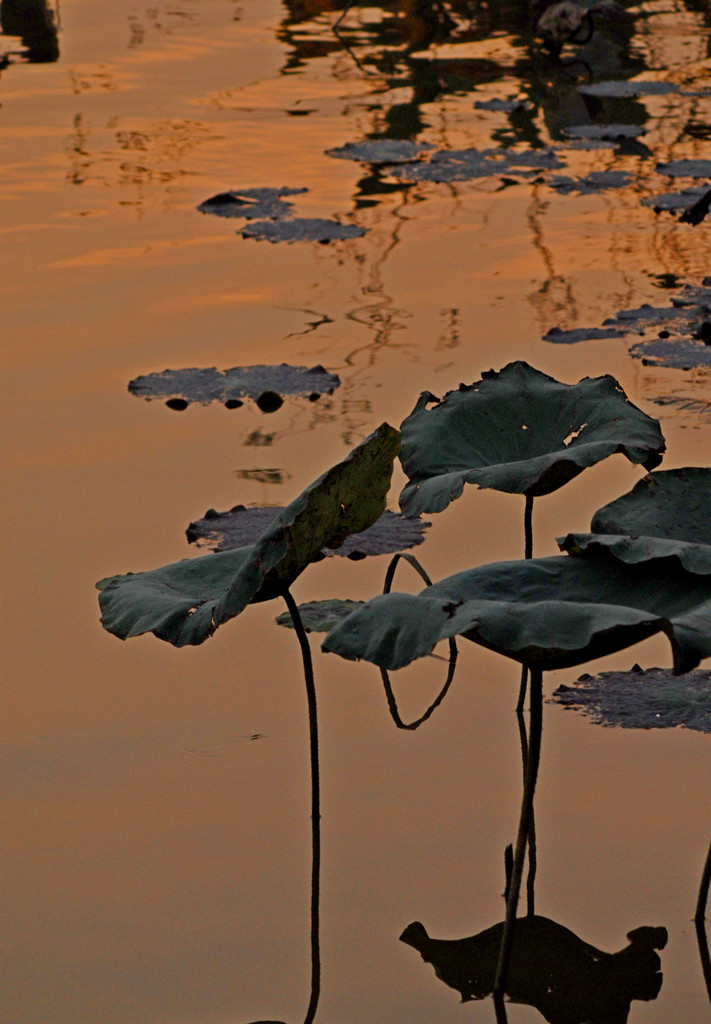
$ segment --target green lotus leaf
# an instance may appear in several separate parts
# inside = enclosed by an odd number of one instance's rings
[[[711,544],[711,469],[703,467],[686,467],[651,473],[638,482],[631,491],[598,510],[593,517],[591,528],[592,533],[633,535],[675,539],[697,544]]]
[[[178,647],[203,643],[222,624],[240,613],[249,603],[271,599],[287,589],[309,563],[320,558],[322,547],[336,547],[349,535],[366,529],[383,513],[394,461],[399,445],[399,432],[385,423],[341,462],[327,471],[277,516],[254,545],[175,563],[152,571],[111,577],[99,583],[103,627],[123,639],[148,632]]]
[[[614,377],[585,378],[575,385],[563,384],[521,361],[482,375],[482,380],[446,394],[441,401],[425,391],[402,426],[401,462],[409,480],[399,499],[403,514],[410,516],[442,511],[462,493],[465,482],[506,492],[538,496],[553,492],[587,468],[618,452],[650,470],[659,464],[666,446],[658,423],[631,403]]]
[[[392,594],[376,597],[337,626],[326,637],[322,648],[353,660],[363,658],[389,670],[399,668],[430,651],[437,641],[457,634],[523,663],[545,670],[576,665],[627,647],[658,632],[665,632],[671,643],[675,672],[687,672],[711,654],[711,577],[686,574],[673,559],[633,566],[615,561],[557,556],[528,560],[494,563],[453,575],[416,595]]]
[[[590,534],[570,534],[558,540],[559,546],[570,554],[617,559],[632,564],[663,558],[676,559],[686,571],[702,575],[711,573],[711,518],[708,511],[711,504],[711,468],[686,467],[679,469],[651,473],[636,484],[631,491],[600,509],[593,517]]]

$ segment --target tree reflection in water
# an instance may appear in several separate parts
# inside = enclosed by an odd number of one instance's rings
[[[3,35],[20,37],[24,48],[23,57],[32,63],[45,63],[57,61],[59,57],[58,30],[58,16],[46,0],[0,0],[0,28]]]

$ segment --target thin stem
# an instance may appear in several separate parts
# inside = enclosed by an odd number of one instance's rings
[[[709,998],[711,1001],[711,958],[705,928],[705,922],[702,918],[695,921],[696,931],[703,974]]]
[[[397,703],[387,670],[383,668],[380,669],[389,710],[392,718],[398,728],[409,730],[415,730],[429,718],[444,699],[453,681],[458,653],[457,647],[454,638],[449,638],[449,645],[450,654],[448,673],[444,684],[440,692],[432,703],[420,717],[409,723],[404,722],[400,715]],[[397,564],[402,559],[408,562],[421,577],[428,586],[432,585],[431,579],[421,564],[413,555],[406,553],[398,553],[392,559],[387,570],[383,588],[385,594],[390,592]]]
[[[703,871],[698,897],[695,914],[695,921],[698,922],[704,920],[709,891],[711,884],[711,845],[710,845]]]
[[[518,832],[515,847],[513,867],[506,908],[506,916],[499,956],[493,993],[495,1002],[502,1003],[506,984],[511,953],[519,897],[528,837],[533,814],[533,802],[540,758],[542,723],[542,671],[538,668],[531,668],[530,733],[523,794]]]
[[[533,525],[532,521],[534,496],[527,493],[525,497],[524,524],[524,544],[525,550],[524,555],[525,559],[531,559],[533,556]],[[527,666],[523,664],[522,669],[518,699],[516,707],[517,712],[522,711],[524,704],[527,690],[528,670]]]
[[[535,880],[537,869],[537,854],[535,820],[535,809],[532,808],[530,825],[528,833],[528,862],[529,866],[526,884],[527,900],[527,915],[532,917],[535,913]],[[517,711],[517,718],[521,744],[524,786],[528,762],[528,740],[525,719],[522,711]]]
[[[308,708],[311,775],[312,866],[311,883],[311,995],[303,1024],[312,1024],[316,1014],[320,993],[320,908],[319,904],[321,847],[320,826],[320,793],[317,703],[312,661],[309,641],[297,605],[289,591],[286,587],[282,593],[292,620],[302,653]]]
[[[533,495],[526,493],[525,498],[524,525],[525,547],[524,559],[531,559],[533,556],[533,528],[532,524],[533,506],[534,499]]]

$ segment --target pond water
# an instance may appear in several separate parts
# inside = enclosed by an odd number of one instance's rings
[[[350,7],[334,35],[341,3],[210,0],[117,4],[88,0],[25,4],[44,19],[23,37],[17,2],[1,2],[0,174],[5,470],[4,643],[7,668],[3,752],[3,911],[7,941],[3,1024],[194,1024],[303,1019],[309,984],[309,776],[305,696],[295,636],[274,624],[277,603],[255,605],[203,647],[176,650],[150,636],[122,643],[101,630],[94,582],[112,573],[143,570],[195,554],[184,530],[209,508],[286,503],[383,421],[399,425],[424,389],[439,395],[519,358],[565,382],[611,372],[636,404],[661,420],[668,447],[663,468],[709,464],[711,377],[704,365],[667,369],[629,354],[641,331],[563,345],[542,339],[551,328],[587,328],[644,303],[659,306],[711,273],[709,221],[689,225],[641,200],[708,181],[659,173],[657,163],[711,157],[710,23],[705,4],[666,0],[630,5],[556,60],[531,41],[521,3],[415,5],[390,1]],[[521,784],[516,665],[463,641],[452,691],[433,717],[414,734],[394,728],[376,669],[320,653],[312,635],[322,734],[322,991],[318,1019],[329,1022],[493,1021],[491,1000],[461,1003],[399,935],[415,919],[441,939],[472,935],[503,919],[504,847],[515,839]],[[630,1021],[708,1020],[709,1004],[692,917],[710,831],[709,736],[695,731],[603,729],[556,704],[546,703],[536,814],[538,857],[535,909],[604,951],[623,949],[627,932],[644,924],[668,929],[659,997],[631,1003]],[[193,403],[181,413],[128,392],[128,381],[165,370],[281,364],[322,367],[341,378],[340,388],[313,401],[289,396],[277,410]],[[435,579],[467,566],[522,555],[523,498],[471,488],[431,526],[417,555]],[[417,159],[434,168],[439,150],[554,150],[551,163],[441,181],[326,153],[365,140],[408,140],[429,146]],[[240,236],[248,222],[197,211],[212,195],[255,188],[289,188],[294,217],[331,219],[363,230],[344,240],[276,242]],[[617,455],[536,504],[535,553],[556,554],[555,536],[588,529],[592,512],[631,487],[644,473]],[[311,567],[293,588],[297,600],[370,597],[381,589],[388,559],[328,559]],[[428,658],[394,676],[404,715],[417,715],[440,686],[445,666]],[[671,664],[667,642],[657,639],[595,663],[594,671]],[[635,96],[586,95],[580,85],[633,78],[673,85]],[[606,148],[579,148],[580,124],[639,126]],[[554,183],[603,171],[626,171],[624,186],[586,191]],[[572,669],[546,675],[545,694],[579,674]],[[541,1020],[536,1009],[510,1004],[510,1021]],[[394,509],[405,478],[397,468],[389,504]],[[406,565],[397,585],[420,589]]]

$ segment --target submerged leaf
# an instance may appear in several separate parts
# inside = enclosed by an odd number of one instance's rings
[[[248,604],[273,598],[288,588],[310,562],[318,559],[324,546],[337,547],[349,534],[364,530],[382,515],[399,444],[399,432],[385,423],[341,462],[327,471],[277,516],[254,545],[183,561],[152,571],[113,577],[99,584],[103,627],[123,639],[149,631],[178,647],[203,642],[222,624],[240,613]]]
[[[188,541],[218,551],[230,550],[255,542],[266,527],[282,510],[275,506],[247,508],[239,504],[224,514],[209,509],[204,518],[190,524],[187,531]],[[323,556],[337,555],[355,560],[372,555],[394,553],[421,544],[425,538],[424,530],[432,524],[423,521],[406,519],[399,514],[386,510],[374,524],[361,532],[352,534],[337,548],[323,548]]]
[[[483,373],[482,380],[448,393],[440,402],[426,391],[419,399],[412,414],[402,423],[401,463],[410,480],[400,496],[401,509],[408,516],[441,511],[462,493],[465,482],[508,492],[537,496],[553,492],[585,469],[618,452],[631,461],[651,469],[660,463],[665,446],[658,422],[633,405],[613,377],[586,378],[574,385],[563,384],[522,362],[514,362],[498,372]]]
[[[546,670],[571,666],[623,649],[661,631],[671,642],[675,672],[687,672],[711,654],[711,576],[690,575],[671,559],[636,565],[597,559],[557,556],[486,565],[454,575],[414,595],[388,594],[375,597],[328,634],[322,647],[349,659],[365,659],[387,669],[397,669],[430,652],[437,641],[458,634],[520,662]]]
[[[653,668],[645,671],[636,668],[627,672],[606,672],[593,676],[587,674],[582,676],[571,685],[561,685],[553,693],[552,700],[590,716],[596,724],[646,729],[682,726],[694,730],[711,733],[711,672],[707,670],[696,670],[683,675],[675,675],[668,670]]]
[[[222,371],[212,368],[189,368],[142,375],[129,382],[128,388],[131,393],[147,400],[162,399],[176,407],[176,400],[181,402],[184,409],[191,402],[203,404],[218,402],[234,407],[242,403],[242,399],[249,397],[260,403],[260,407],[266,405],[265,396],[274,394],[278,400],[283,395],[317,396],[331,393],[340,386],[340,378],[318,365],[310,368],[281,364],[235,367]],[[264,407],[262,411],[272,411]]]

